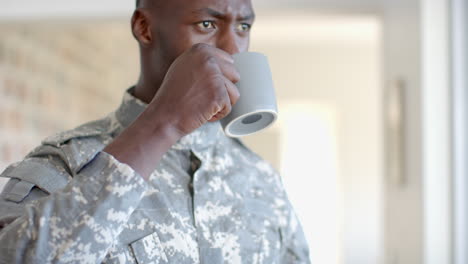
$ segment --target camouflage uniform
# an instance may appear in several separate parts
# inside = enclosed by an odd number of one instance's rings
[[[144,110],[145,105],[127,92],[119,109],[104,119],[89,123],[70,131],[48,138],[22,161],[7,168],[0,176],[10,178],[0,197],[0,263],[252,263],[309,263],[308,250],[301,227],[286,196],[280,177],[268,164],[246,148],[238,141],[225,137],[218,122],[209,123],[178,141],[164,156],[147,182],[128,166],[119,162],[101,150],[109,143]]]

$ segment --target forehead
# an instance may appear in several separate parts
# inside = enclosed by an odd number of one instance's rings
[[[166,14],[170,13],[175,14],[187,15],[199,12],[207,8],[215,10],[226,15],[237,17],[238,16],[248,16],[253,14],[253,10],[251,0],[164,0],[164,7]]]

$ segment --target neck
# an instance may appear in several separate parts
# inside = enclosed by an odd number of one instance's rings
[[[141,71],[140,76],[135,88],[134,92],[134,96],[144,102],[148,104],[150,103],[155,95],[159,89],[162,83],[167,70],[162,67],[148,67],[148,63],[145,65],[141,64]]]
[[[160,85],[161,85],[162,81],[153,81],[155,82],[148,81],[144,79],[142,75],[140,78],[138,82],[135,87],[133,95],[140,100],[146,103],[147,104],[149,104],[159,89]]]
[[[141,65],[140,64],[141,70],[139,79],[135,87],[134,96],[140,100],[148,104],[150,103],[162,84],[167,71],[170,65],[166,65],[165,60],[159,57],[155,58],[149,54],[140,53],[140,57]],[[152,63],[153,61],[157,61],[157,63]]]

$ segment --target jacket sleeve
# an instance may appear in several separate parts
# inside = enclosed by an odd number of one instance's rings
[[[283,231],[283,240],[281,252],[281,259],[280,263],[308,264],[310,263],[309,248],[301,225],[297,217],[289,203],[289,209],[288,214],[289,218],[286,227]]]
[[[99,152],[75,173],[66,168],[64,159],[54,155],[30,157],[4,171],[1,176],[10,178],[0,197],[0,263],[100,263],[142,198],[147,188],[146,182],[127,165],[120,163],[107,153]]]
[[[274,183],[275,197],[279,202],[274,209],[278,214],[277,216],[279,220],[281,228],[280,227],[281,238],[280,259],[279,263],[298,264],[309,264],[310,262],[309,248],[305,234],[301,224],[288,197],[287,193],[282,180],[282,179],[276,171],[270,174]]]

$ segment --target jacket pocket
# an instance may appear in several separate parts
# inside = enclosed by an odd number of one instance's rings
[[[159,238],[156,232],[155,232],[136,241],[131,243],[130,246],[133,251],[136,260],[138,264],[157,263],[168,263],[167,257],[162,246]]]
[[[6,200],[13,202],[19,203],[23,201],[29,194],[35,185],[35,184],[26,181],[18,180],[20,179],[11,178],[7,183],[2,193],[3,198]]]
[[[278,224],[278,220],[270,206],[270,205],[263,201],[256,199],[246,199],[245,205],[248,212],[246,222],[249,235],[253,244],[251,247],[254,251],[252,263],[266,263],[270,264],[279,263],[279,255],[281,247],[281,235],[280,228]]]

